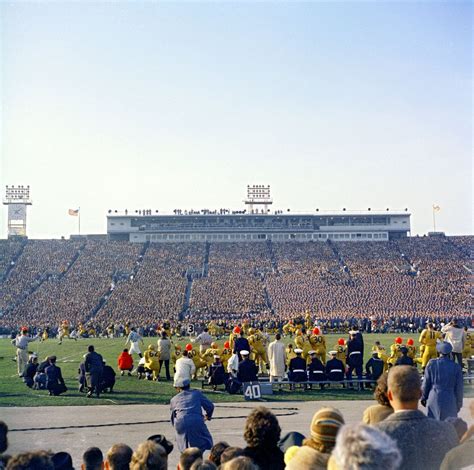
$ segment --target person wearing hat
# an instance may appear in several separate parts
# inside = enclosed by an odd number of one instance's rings
[[[239,363],[237,375],[238,380],[242,383],[247,382],[258,381],[258,369],[254,361],[249,359],[249,354],[250,354],[248,350],[241,350],[240,353],[242,357],[242,361]]]
[[[395,365],[405,365],[414,366],[415,364],[412,358],[408,356],[409,351],[407,347],[405,346],[401,346],[400,349],[401,356],[396,361]]]
[[[193,447],[197,447],[203,452],[212,448],[213,444],[212,437],[205,423],[211,419],[214,409],[213,403],[203,394],[199,391],[190,388],[190,380],[177,376],[174,381],[174,387],[178,390],[178,394],[173,397],[170,402],[171,422],[175,429],[176,435],[176,441],[179,452],[183,452],[186,448]],[[205,413],[204,417],[202,413],[203,409]]]
[[[395,365],[397,361],[402,355],[402,354],[400,350],[403,345],[403,340],[401,337],[397,337],[394,341],[390,348],[391,352],[390,356],[388,360],[389,367]]]
[[[415,347],[413,338],[408,338],[406,343],[406,347],[408,350],[408,357],[410,357],[415,362],[417,350],[416,349],[416,345]]]
[[[376,383],[378,379],[383,373],[384,371],[384,361],[379,357],[379,353],[376,351],[372,351],[372,356],[367,362],[365,366],[366,374],[366,379]],[[371,384],[368,384],[369,389]]]
[[[28,327],[22,327],[19,335],[14,339],[10,342],[16,347],[16,352],[17,370],[18,376],[21,377],[29,358],[28,355],[28,346],[30,342],[36,341],[39,337],[39,335],[32,337],[28,336]]]
[[[327,380],[335,382],[341,382],[344,378],[344,372],[345,368],[343,362],[337,358],[337,351],[334,350],[329,352],[330,359],[326,363],[326,376]]]
[[[462,368],[451,360],[452,347],[450,343],[446,342],[440,342],[437,346],[437,351],[441,356],[437,359],[431,360],[428,364],[425,370],[422,391],[422,398],[421,403],[427,407],[428,416],[438,420],[444,420],[448,417],[456,417],[462,407],[463,401],[463,383]]]
[[[308,352],[309,354],[310,361],[307,368],[308,381],[313,382],[322,382],[326,380],[325,367],[319,358],[316,351],[312,350]],[[320,388],[322,389],[324,388],[324,384],[320,384]],[[310,384],[307,386],[311,389],[313,385]]]
[[[354,371],[356,372],[359,383],[359,389],[362,389],[363,387],[361,382],[363,374],[363,343],[360,339],[362,335],[357,331],[354,330],[350,332],[350,338],[347,345],[347,363],[348,367],[347,370],[346,377],[348,381],[352,381],[352,376]],[[349,387],[352,388],[352,382]]]
[[[240,335],[242,330],[241,329],[239,325],[235,326],[229,336],[228,343],[229,341],[230,348],[234,353],[234,350],[235,342]]]
[[[310,429],[310,436],[303,440],[302,447],[295,453],[286,468],[292,469],[309,468],[316,470],[322,470],[327,468],[327,464],[332,451],[335,445],[337,435],[340,429],[345,423],[344,419],[340,411],[335,408],[329,407],[325,407],[317,411],[312,418]],[[304,465],[309,457],[312,465],[308,466]],[[304,461],[300,461],[303,455],[305,455]],[[308,452],[307,449],[312,449],[314,452]]]
[[[216,390],[218,385],[223,385],[226,380],[226,373],[224,368],[220,360],[220,356],[216,353],[214,356],[214,362],[210,365],[209,369],[208,378],[208,384],[213,386],[213,389]]]
[[[297,356],[291,360],[289,366],[288,379],[292,382],[298,382],[298,383],[307,381],[306,364],[306,360],[302,358],[303,350],[297,347],[294,351]]]

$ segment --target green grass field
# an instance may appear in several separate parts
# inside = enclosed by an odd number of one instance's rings
[[[85,394],[78,392],[77,369],[89,344],[93,344],[106,361],[115,368],[117,357],[124,347],[125,338],[114,339],[83,339],[76,341],[65,339],[60,346],[54,338],[42,343],[36,342],[31,344],[30,350],[38,352],[41,360],[46,356],[55,354],[58,359],[57,365],[61,368],[68,390],[63,396],[50,397],[46,391],[30,390],[18,377],[16,371],[16,362],[12,360],[15,355],[15,349],[7,339],[0,340],[0,406],[41,406],[118,404],[167,404],[172,396],[176,393],[170,382],[157,382],[142,380],[132,377],[118,375],[113,394],[103,394],[100,399],[87,399]],[[333,388],[322,391],[318,390],[290,392],[284,391],[265,398],[269,401],[322,400],[349,400],[372,399],[372,391],[351,391],[340,388]],[[364,335],[366,361],[370,356],[370,349],[375,341],[379,340],[388,348],[396,335],[372,335]],[[205,390],[214,402],[227,402],[244,401],[243,396]],[[339,335],[327,335],[327,343],[330,348],[335,344]],[[467,386],[465,396],[474,396],[472,386]],[[145,344],[156,344],[156,338],[150,338]],[[188,341],[182,340],[177,342],[183,346]],[[194,386],[200,388],[200,382],[196,382]],[[219,345],[223,346],[224,340],[219,340]],[[291,341],[288,337],[285,342]]]

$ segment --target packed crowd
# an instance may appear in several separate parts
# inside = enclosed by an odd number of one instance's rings
[[[199,391],[191,389],[187,381],[175,381],[177,393],[170,402],[171,422],[175,429],[177,449],[164,435],[150,436],[133,451],[127,444],[119,443],[111,447],[104,456],[98,447],[89,448],[83,453],[81,466],[83,470],[164,470],[169,468],[168,461],[172,452],[179,452],[178,470],[284,470],[376,470],[381,469],[456,470],[469,467],[474,460],[474,426],[469,428],[463,420],[452,416],[444,419],[426,416],[419,408],[419,404],[426,405],[425,389],[415,368],[402,365],[391,369],[379,382],[374,395],[378,401],[364,412],[361,422],[347,424],[343,415],[337,408],[323,407],[315,411],[309,429],[288,432],[283,435],[277,416],[264,406],[256,406],[247,417],[243,433],[244,446],[240,447],[221,441],[215,443],[205,423],[213,419],[214,404]],[[67,450],[56,453],[47,451],[25,452],[14,456],[4,455],[8,448],[7,425],[0,421],[0,466],[10,470],[73,470],[73,460]],[[474,419],[474,401],[469,411]]]
[[[234,314],[241,315],[253,312],[265,311],[266,307],[262,274],[272,269],[266,243],[214,243],[210,245],[209,262],[209,271],[208,276],[194,281],[190,307],[190,311],[194,313],[220,315]]]
[[[119,283],[110,299],[96,317],[96,321],[102,324],[113,322],[125,322],[132,319],[135,324],[145,325],[151,321],[170,319],[176,320],[178,315],[183,309],[188,270],[197,270],[202,269],[202,261],[204,254],[204,244],[194,243],[172,243],[168,244],[150,245],[137,271],[137,275],[124,282]]]
[[[444,322],[452,317],[469,318],[471,302],[469,250],[473,241],[472,237],[415,237],[389,242],[366,242],[210,243],[208,258],[205,243],[152,244],[145,250],[143,245],[124,242],[85,241],[29,241],[7,277],[0,285],[0,327],[17,328],[24,323],[35,326],[53,326],[66,316],[73,324],[91,319],[104,330],[108,324],[130,321],[148,327],[167,319],[176,324],[185,309],[184,322],[237,321],[265,322],[276,328],[306,311],[329,330],[338,330],[356,325],[366,331],[415,330],[427,321]],[[0,244],[1,266],[8,266],[20,248],[17,242],[4,242]]]
[[[2,279],[4,275],[11,266],[14,265],[14,261],[21,251],[22,243],[18,241],[0,240],[0,279]]]

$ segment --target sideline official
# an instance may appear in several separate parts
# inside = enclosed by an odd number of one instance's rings
[[[39,335],[32,337],[28,337],[28,328],[23,327],[20,334],[13,340],[12,339],[12,344],[16,347],[16,351],[17,371],[19,377],[21,377],[29,359],[28,354],[28,346],[30,342],[36,341],[39,337]]]

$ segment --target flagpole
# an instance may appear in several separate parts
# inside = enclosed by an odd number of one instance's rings
[[[436,232],[436,227],[435,212],[435,208],[433,205],[432,209],[433,213],[433,231]]]
[[[78,226],[79,236],[81,232],[81,224],[80,226],[81,217],[80,206],[78,209]]]

